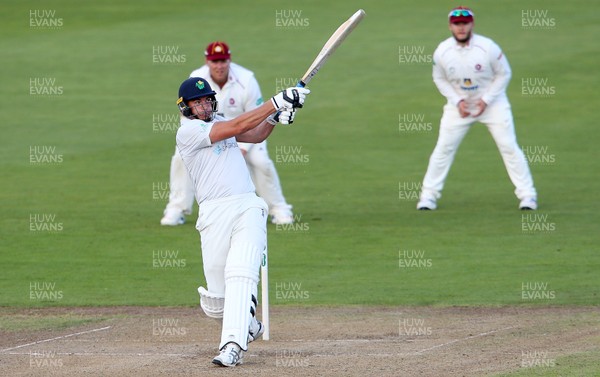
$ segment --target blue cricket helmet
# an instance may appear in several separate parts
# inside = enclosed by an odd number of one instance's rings
[[[211,86],[205,79],[198,77],[190,77],[181,83],[179,90],[179,97],[177,101],[177,105],[182,115],[188,118],[194,117],[191,110],[187,105],[188,101],[204,97],[211,97],[213,101],[213,112],[207,120],[212,120],[217,110],[216,92],[212,90]]]
[[[184,81],[181,85],[179,89],[179,96],[182,100],[186,102],[195,99],[208,96],[214,96],[217,94],[212,89],[209,83],[205,79],[198,77],[190,77]]]

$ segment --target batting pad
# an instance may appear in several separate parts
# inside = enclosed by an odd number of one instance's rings
[[[250,243],[236,243],[231,246],[227,260],[225,270],[225,303],[223,317],[223,324],[221,342],[219,348],[223,348],[228,342],[234,342],[240,346],[242,350],[247,351],[247,345],[249,329],[252,315],[251,312],[253,292],[256,292],[259,277],[260,259],[262,254],[262,250]]]
[[[203,310],[208,317],[212,318],[219,319],[223,318],[225,296],[207,291],[204,287],[199,287],[198,292],[200,296],[200,305]]]

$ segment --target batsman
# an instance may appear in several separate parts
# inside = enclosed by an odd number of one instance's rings
[[[277,123],[292,124],[296,109],[302,107],[306,96],[310,91],[304,88],[288,88],[258,107],[233,119],[226,119],[217,115],[218,105],[216,94],[204,78],[193,77],[186,80],[180,85],[177,103],[182,116],[176,139],[177,148],[195,188],[195,196],[199,206],[199,215],[196,226],[200,234],[203,266],[207,287],[198,288],[201,307],[207,316],[222,320],[222,329],[218,355],[212,361],[215,365],[231,367],[241,364],[249,343],[262,335],[264,331],[263,325],[256,319],[257,295],[261,257],[267,246],[266,224],[268,213],[268,207],[264,200],[256,195],[254,183],[237,142],[260,143],[270,135]]]

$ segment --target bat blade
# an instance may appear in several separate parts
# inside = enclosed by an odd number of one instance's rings
[[[308,84],[333,53],[364,17],[366,13],[362,8],[357,11],[350,18],[340,25],[327,41],[311,65],[302,77],[297,86],[303,87]]]

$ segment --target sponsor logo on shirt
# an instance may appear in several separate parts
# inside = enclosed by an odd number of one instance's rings
[[[229,148],[238,148],[238,144],[233,140],[229,139],[225,140],[220,141],[213,146],[213,153],[219,155],[223,152]]]
[[[463,85],[460,86],[462,90],[473,91],[478,89],[478,85],[473,85],[472,80],[469,78],[464,78],[463,81]]]

